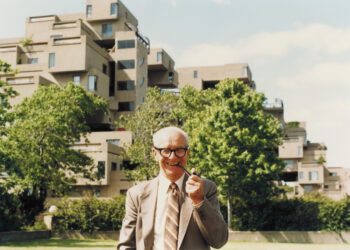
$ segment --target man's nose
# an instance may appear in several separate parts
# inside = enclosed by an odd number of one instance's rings
[[[175,151],[171,151],[169,158],[170,159],[176,159],[179,158],[175,155]]]

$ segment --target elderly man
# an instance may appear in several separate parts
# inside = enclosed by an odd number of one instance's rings
[[[185,173],[184,168],[189,158],[190,152],[187,133],[176,127],[166,127],[155,133],[153,139],[154,147],[153,154],[160,167],[160,175],[151,181],[143,182],[129,189],[127,195],[125,216],[120,234],[120,240],[116,249],[184,249],[191,250],[200,249],[221,248],[228,240],[228,228],[220,212],[216,186],[213,182],[193,174],[191,175]]]

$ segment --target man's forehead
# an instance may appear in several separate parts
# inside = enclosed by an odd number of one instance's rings
[[[160,133],[157,137],[157,142],[158,146],[162,146],[170,144],[182,144],[178,146],[180,146],[184,147],[188,145],[186,145],[186,139],[184,135],[178,131],[170,130]],[[183,143],[184,145],[182,145]]]

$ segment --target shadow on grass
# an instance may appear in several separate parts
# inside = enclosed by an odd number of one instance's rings
[[[116,247],[117,243],[116,241],[95,240],[83,239],[85,240],[69,239],[49,238],[51,239],[44,239],[24,241],[8,242],[1,244],[1,246],[12,247],[10,248],[21,247],[52,247],[73,248],[107,248]]]

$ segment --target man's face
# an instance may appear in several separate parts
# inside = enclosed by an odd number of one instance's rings
[[[174,182],[182,176],[184,171],[180,167],[176,166],[178,164],[184,167],[186,166],[187,161],[189,157],[189,148],[186,153],[184,157],[177,157],[173,151],[169,157],[165,157],[160,154],[159,150],[153,149],[153,153],[157,162],[158,162],[161,169],[165,175],[170,181]],[[185,137],[181,133],[177,131],[169,131],[162,136],[156,143],[155,147],[160,148],[167,148],[171,149],[186,148],[188,147]]]

